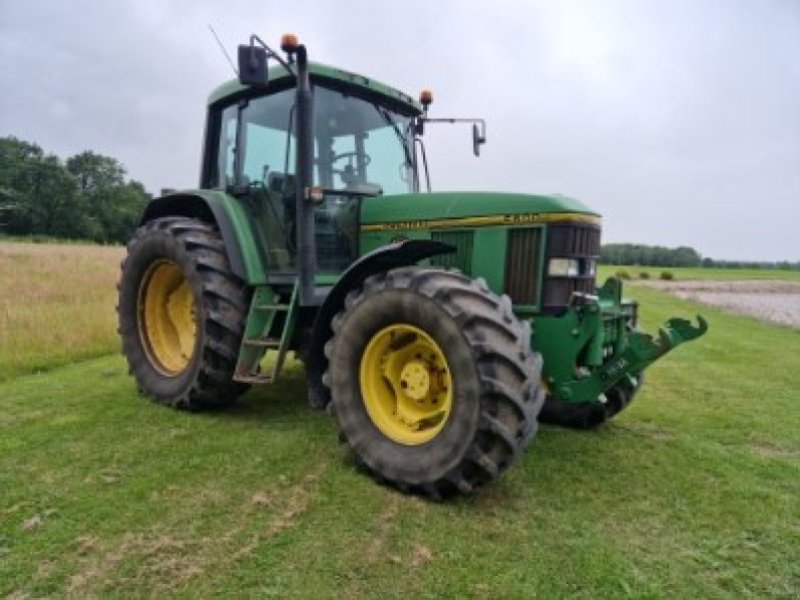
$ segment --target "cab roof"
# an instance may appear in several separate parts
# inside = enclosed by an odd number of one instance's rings
[[[401,105],[415,115],[422,114],[422,106],[417,100],[398,90],[381,82],[368,77],[319,63],[309,62],[308,67],[312,81],[329,80],[360,88],[366,91],[383,97]],[[250,86],[243,85],[236,79],[232,79],[217,87],[210,95],[208,99],[208,106],[216,104],[247,90]],[[269,68],[268,76],[267,92],[273,87],[282,84],[294,76],[290,73],[280,64],[276,64]]]

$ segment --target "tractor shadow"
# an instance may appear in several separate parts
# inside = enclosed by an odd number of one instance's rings
[[[231,406],[222,409],[203,412],[198,414],[199,417],[221,421],[233,421],[250,422],[268,425],[276,423],[287,424],[306,424],[312,421],[326,421],[330,419],[324,411],[313,410],[308,403],[308,395],[305,380],[305,371],[300,363],[289,363],[276,383],[254,386],[243,395]]]

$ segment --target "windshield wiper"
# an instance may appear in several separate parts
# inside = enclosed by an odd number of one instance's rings
[[[407,144],[407,140],[405,136],[401,131],[398,125],[387,111],[382,107],[374,103],[373,106],[387,124],[392,127],[400,142],[403,149],[407,166],[412,166],[412,159]]]

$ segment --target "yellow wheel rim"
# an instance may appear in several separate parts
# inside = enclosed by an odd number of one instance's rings
[[[151,363],[162,373],[168,375],[176,375],[186,368],[193,356],[196,337],[195,303],[191,286],[178,265],[170,260],[161,260],[152,264],[143,278],[138,300],[140,336]]]
[[[443,429],[452,409],[453,388],[449,366],[442,350],[430,336],[419,328],[405,324],[395,324],[382,329],[373,336],[365,348],[360,365],[360,387],[366,410],[371,419],[381,432],[394,441],[406,445],[418,445],[430,441]]]

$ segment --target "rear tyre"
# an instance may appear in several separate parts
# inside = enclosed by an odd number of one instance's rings
[[[151,220],[137,230],[127,247],[127,255],[122,264],[118,306],[119,328],[124,354],[140,390],[159,403],[181,409],[219,408],[231,404],[248,386],[232,381],[248,310],[249,290],[232,272],[219,232],[210,224],[181,216]]]
[[[438,499],[459,493],[468,494],[495,478],[511,466],[534,436],[544,396],[540,383],[541,357],[530,350],[530,327],[513,316],[510,299],[492,294],[482,280],[475,281],[457,272],[408,266],[370,277],[346,298],[345,308],[332,320],[333,337],[325,346],[330,368],[322,379],[332,392],[331,409],[344,441],[354,452],[357,464],[379,481],[389,483],[406,492],[418,493]]]
[[[588,404],[570,404],[548,395],[539,417],[540,422],[569,428],[586,430],[596,428],[615,416],[630,405],[643,383],[645,376],[641,372],[636,378],[627,377],[610,388],[605,394],[605,401],[599,401]]]

